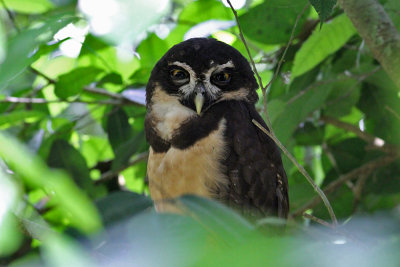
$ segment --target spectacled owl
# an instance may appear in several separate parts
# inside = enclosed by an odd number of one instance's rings
[[[173,46],[155,65],[146,88],[146,102],[147,112],[145,120],[146,139],[150,145],[147,172],[151,196],[158,211],[169,211],[167,201],[188,193],[214,199],[248,214],[268,215],[286,218],[289,210],[287,178],[282,163],[280,152],[275,143],[256,126],[252,123],[253,118],[267,129],[267,126],[255,108],[258,97],[256,90],[258,86],[248,61],[235,48],[214,39],[202,38],[193,38]]]

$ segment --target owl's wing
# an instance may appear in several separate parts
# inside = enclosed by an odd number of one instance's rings
[[[267,129],[267,126],[255,109],[254,105],[243,101],[231,101],[225,114],[226,126],[227,156],[224,163],[226,167],[226,174],[229,180],[227,186],[218,192],[218,196],[229,205],[233,206],[242,210],[244,214],[255,215],[274,215],[282,218],[286,218],[289,210],[288,191],[288,184],[286,175],[282,163],[280,151],[272,139],[271,139],[256,126],[252,122],[253,118]]]

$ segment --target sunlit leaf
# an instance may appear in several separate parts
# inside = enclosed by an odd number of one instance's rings
[[[47,115],[42,112],[33,110],[16,110],[18,111],[14,111],[11,113],[0,114],[0,128],[9,127],[10,125],[14,125],[23,122],[33,122],[41,119]]]
[[[345,14],[343,14],[326,23],[321,29],[315,29],[311,36],[306,40],[300,49],[296,54],[292,71],[292,79],[308,71],[324,60],[328,56],[336,51],[344,45],[356,32],[356,30],[351,22]]]
[[[6,58],[5,59],[0,66],[0,90],[8,82],[19,74],[32,63],[37,59],[36,53],[39,45],[48,42],[59,29],[76,20],[76,17],[70,13],[66,13],[68,14],[54,15],[40,24],[40,26],[22,31],[8,41]]]
[[[3,0],[8,8],[17,12],[30,14],[43,13],[53,8],[53,3],[49,0],[33,0],[35,1],[27,0]]]
[[[61,75],[55,87],[55,94],[61,98],[65,98],[79,94],[83,89],[83,87],[95,81],[95,80],[103,70],[95,67],[83,67],[72,70],[68,73]]]

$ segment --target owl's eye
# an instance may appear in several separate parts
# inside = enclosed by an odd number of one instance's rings
[[[227,71],[223,71],[221,72],[220,72],[213,74],[211,78],[212,78],[212,82],[218,85],[225,85],[230,82],[231,77],[230,73],[226,72]]]
[[[183,70],[179,69],[172,69],[170,72],[170,76],[173,82],[179,84],[183,84],[189,81],[189,76],[187,72]]]

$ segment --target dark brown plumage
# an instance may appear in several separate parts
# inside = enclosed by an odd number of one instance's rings
[[[258,98],[256,92],[257,84],[248,62],[237,50],[228,45],[213,39],[195,38],[181,43],[171,48],[160,60],[153,70],[146,90],[147,112],[145,123],[146,137],[151,147],[148,165],[148,175],[151,194],[159,210],[172,210],[164,201],[185,194],[194,194],[217,199],[247,214],[272,215],[286,218],[289,210],[287,180],[282,164],[280,152],[274,142],[251,122],[253,118],[267,128],[261,117],[257,112],[254,105]]]

